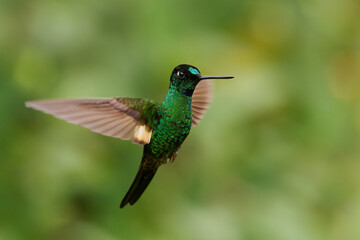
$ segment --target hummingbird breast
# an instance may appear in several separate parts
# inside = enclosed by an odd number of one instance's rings
[[[145,146],[144,150],[146,154],[151,155],[152,158],[160,164],[165,163],[167,159],[171,158],[178,150],[183,142],[186,138],[190,131],[192,123],[191,101],[191,97],[182,96],[175,98],[171,99],[167,98],[163,103],[159,114],[161,117],[157,125],[153,130],[153,134],[150,143]]]

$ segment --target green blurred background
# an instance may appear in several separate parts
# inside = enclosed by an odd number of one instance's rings
[[[336,0],[292,1],[278,0],[152,1],[80,0],[50,1],[0,0],[0,236],[0,240],[39,239],[172,239],[317,240],[360,239],[360,3],[356,0]],[[119,210],[118,206],[135,176],[142,154],[142,148],[122,140],[106,137],[24,107],[24,101],[43,98],[76,97],[107,97],[114,96],[147,97],[161,102],[167,93],[171,69],[181,63],[193,64],[207,75],[235,75],[235,80],[217,80],[214,101],[202,122],[190,133],[174,163],[162,166],[148,189],[136,205]]]

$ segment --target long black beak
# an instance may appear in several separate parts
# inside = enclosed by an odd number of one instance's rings
[[[200,80],[211,79],[230,79],[235,77],[232,76],[208,76],[200,75],[199,78]]]

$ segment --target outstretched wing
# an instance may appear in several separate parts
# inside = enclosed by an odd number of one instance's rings
[[[73,124],[80,125],[93,131],[104,135],[131,141],[136,144],[143,145],[149,143],[152,135],[151,116],[145,116],[144,111],[149,114],[157,114],[156,108],[160,105],[152,100],[137,98],[101,98],[97,99],[63,99],[41,100],[26,102],[25,105],[49,114]]]
[[[200,121],[202,119],[212,100],[213,85],[213,81],[211,80],[201,80],[197,85],[194,91],[192,98],[192,126],[196,126]]]

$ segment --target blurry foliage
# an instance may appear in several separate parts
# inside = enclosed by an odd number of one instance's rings
[[[357,0],[309,1],[262,0],[182,1],[125,1],[105,0],[46,1],[2,0],[0,4],[0,211],[0,240],[35,239],[226,239],[272,240],[360,239],[360,76],[360,4]],[[201,123],[193,129],[174,163],[163,166],[137,205],[120,210],[118,206],[131,183],[141,158],[142,149],[128,142],[99,135],[24,107],[24,101],[38,98],[123,96],[148,97],[162,102],[169,84],[168,79],[172,68],[181,63],[194,64],[205,74],[221,75],[232,74],[237,78],[227,81],[217,81],[214,102]]]

